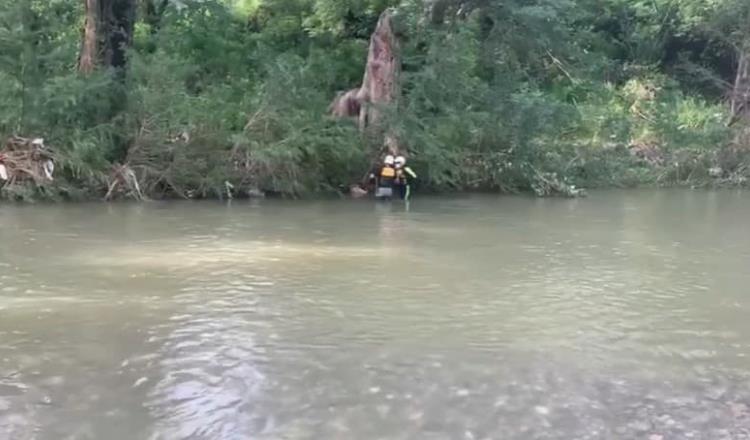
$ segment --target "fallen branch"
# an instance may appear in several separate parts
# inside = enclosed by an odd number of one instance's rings
[[[563,62],[552,54],[550,50],[546,50],[547,55],[549,56],[555,66],[574,84],[578,84],[578,82],[567,70],[564,66]]]
[[[146,200],[142,192],[135,172],[126,164],[117,166],[113,169],[108,186],[108,191],[104,199],[108,201],[112,200],[117,190],[123,191],[128,195],[140,201]]]

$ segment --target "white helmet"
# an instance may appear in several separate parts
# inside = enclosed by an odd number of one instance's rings
[[[394,156],[391,155],[387,155],[384,160],[384,164],[387,165],[394,165]]]
[[[395,165],[401,167],[403,167],[406,163],[406,158],[403,156],[399,156],[395,158]]]

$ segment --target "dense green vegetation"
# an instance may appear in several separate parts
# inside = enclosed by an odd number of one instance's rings
[[[62,196],[102,197],[127,164],[147,196],[212,197],[258,189],[289,195],[336,191],[360,180],[383,144],[377,139],[360,134],[354,121],[334,119],[326,111],[336,93],[359,85],[364,70],[369,37],[382,11],[393,7],[403,63],[401,100],[386,111],[389,127],[397,133],[425,190],[483,190],[555,192],[565,185],[585,186],[742,184],[748,174],[745,110],[750,88],[745,53],[750,51],[750,2],[739,0],[109,0],[116,14],[136,14],[131,43],[126,37],[127,63],[104,57],[90,70],[78,69],[87,2],[71,0],[0,0],[0,136],[44,137],[58,162],[54,184],[5,186],[4,197]],[[118,190],[133,190],[123,183]]]

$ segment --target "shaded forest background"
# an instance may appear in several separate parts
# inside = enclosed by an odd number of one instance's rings
[[[56,165],[54,181],[16,182],[2,186],[2,197],[16,199],[118,197],[220,197],[270,193],[292,196],[342,191],[361,179],[383,147],[383,137],[359,132],[356,121],[333,117],[328,109],[334,97],[361,84],[371,35],[383,11],[391,10],[401,63],[399,98],[379,110],[386,125],[409,155],[423,190],[532,191],[545,196],[576,187],[655,185],[744,185],[750,175],[750,135],[747,130],[750,107],[750,2],[739,0],[0,0],[0,137],[43,138]]]

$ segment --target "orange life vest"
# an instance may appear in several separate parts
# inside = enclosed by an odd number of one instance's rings
[[[392,179],[395,177],[396,173],[395,169],[392,167],[386,166],[381,169],[380,177],[386,179]]]

